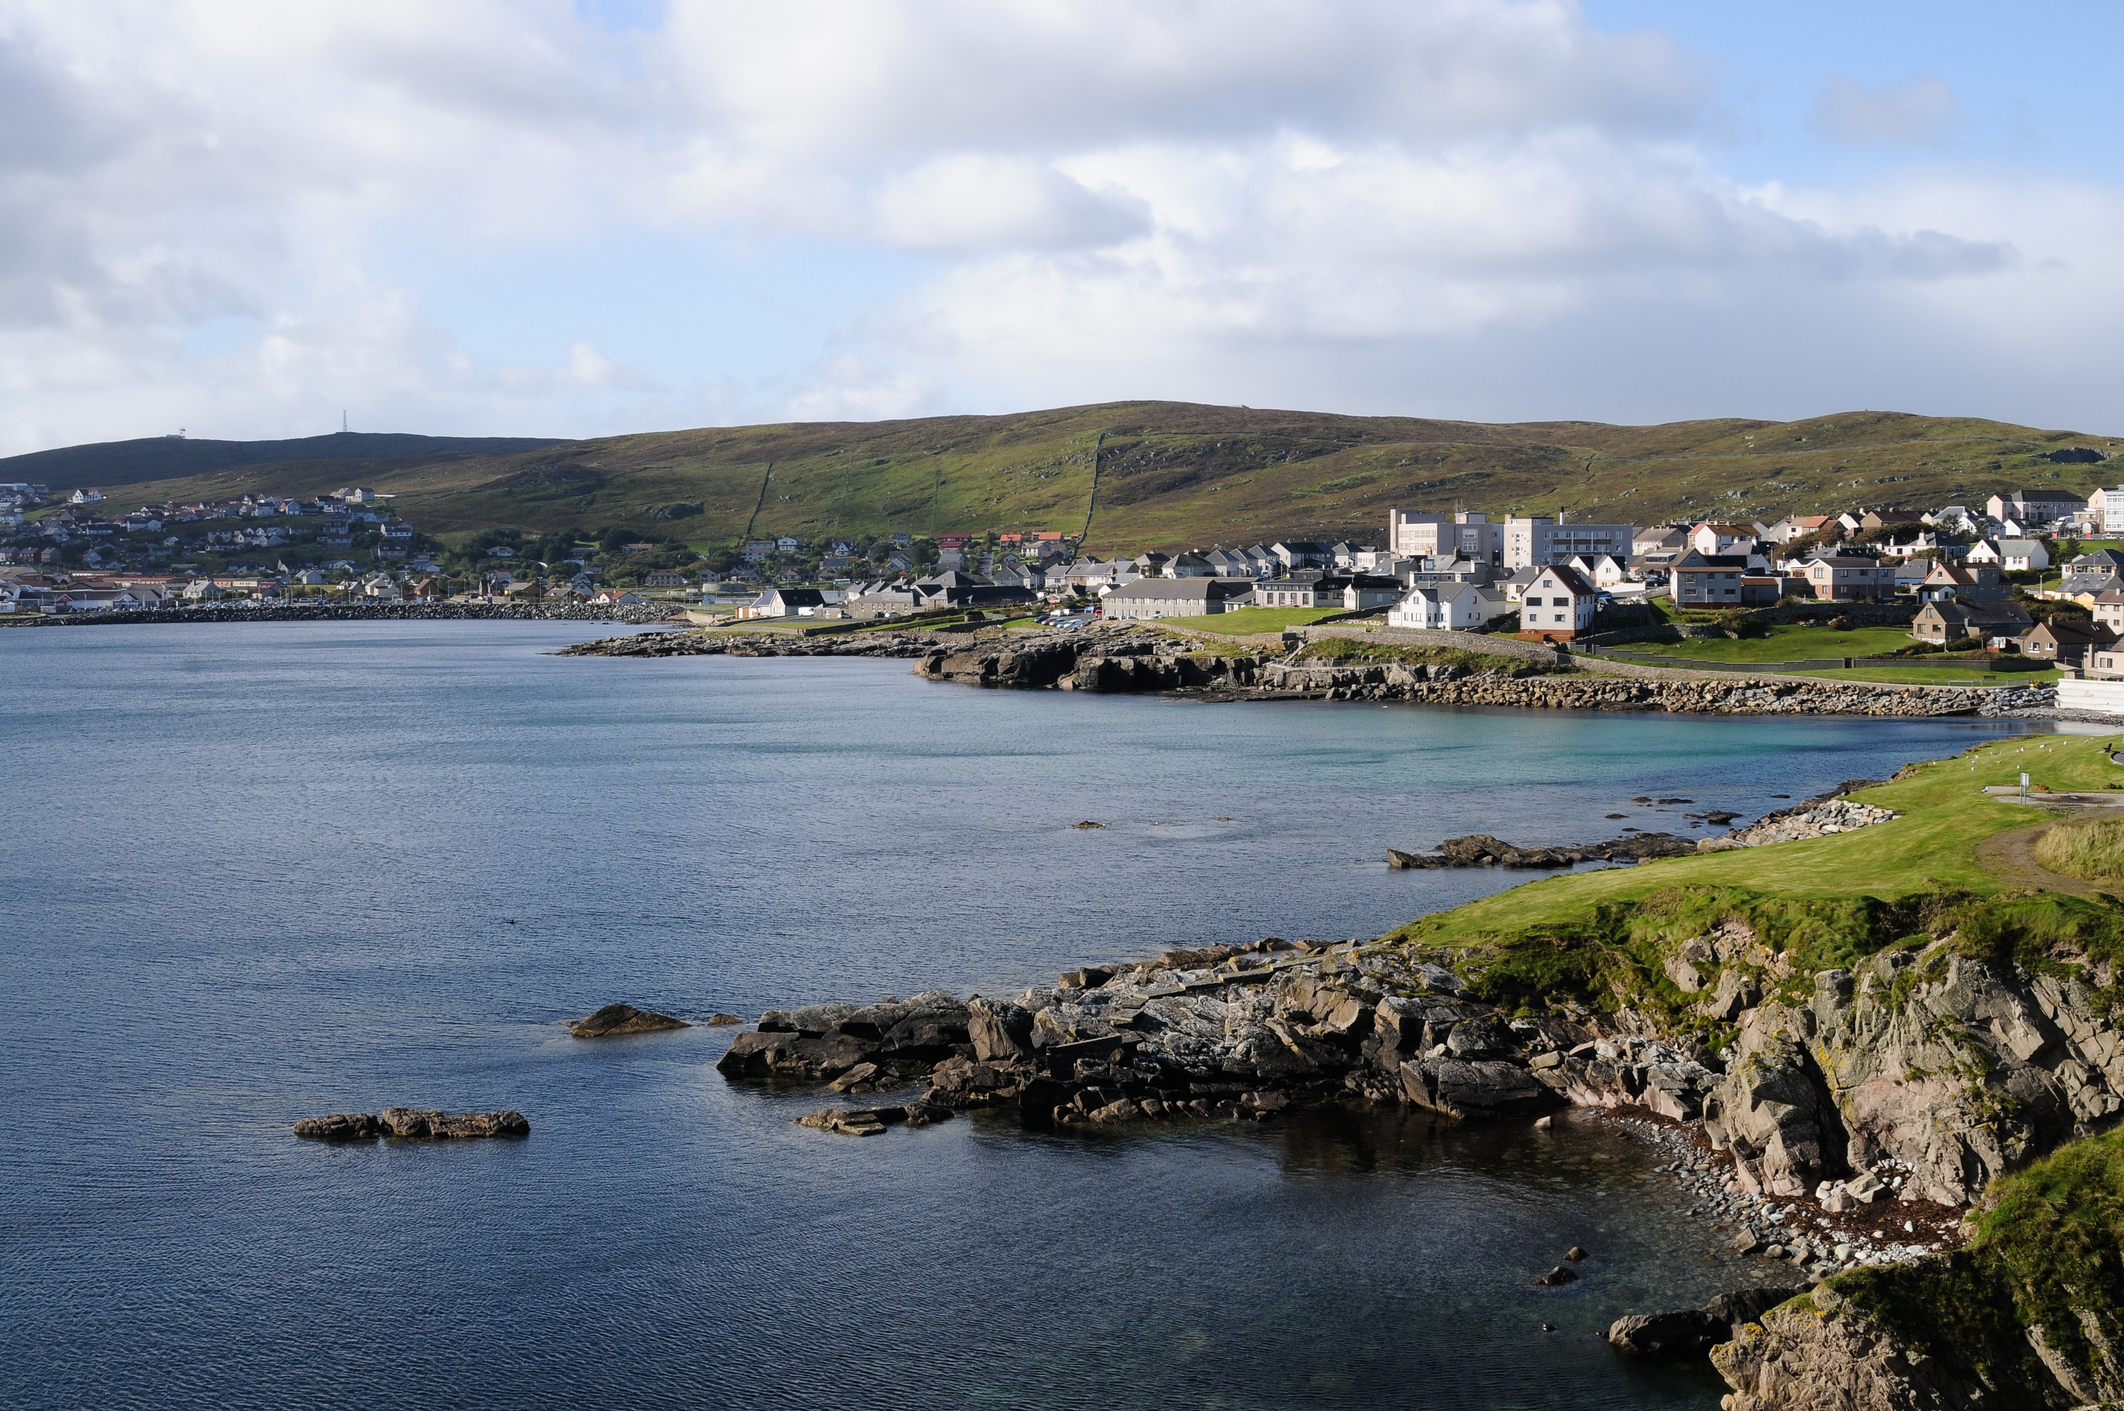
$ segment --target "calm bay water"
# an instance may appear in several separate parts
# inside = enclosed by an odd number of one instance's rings
[[[0,1092],[0,1403],[28,1406],[316,1404],[383,1390],[450,1407],[605,1399],[725,1406],[1713,1407],[1709,1374],[1626,1365],[1596,1335],[1619,1312],[1690,1303],[1755,1276],[1679,1220],[1650,1155],[1594,1121],[1461,1127],[1393,1113],[1087,1136],[1030,1133],[991,1117],[857,1142],[794,1128],[818,1095],[730,1087],[712,1070],[729,1032],[707,1028],[591,1045],[559,1025],[614,998],[689,1015],[937,988],[1002,994],[1074,965],[1207,941],[1367,935],[1512,882],[1494,873],[1387,873],[1382,852],[1476,830],[1536,844],[1687,825],[1628,800],[1670,795],[1745,813],[2023,726],[2001,723],[1711,720],[1339,706],[1228,706],[965,689],[913,680],[903,662],[553,659],[544,652],[596,630],[563,624],[434,623],[0,630],[0,782],[11,808],[0,860]],[[521,1142],[326,1149],[288,1135],[298,1115],[396,1104],[524,1110],[534,1134]],[[1573,1242],[1595,1250],[1584,1282],[1556,1292],[1527,1285]]]

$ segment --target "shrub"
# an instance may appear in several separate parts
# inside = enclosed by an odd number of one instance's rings
[[[2037,861],[2048,870],[2059,874],[2093,881],[2124,880],[2124,820],[2098,820],[2088,822],[2058,825],[2048,830],[2038,838],[2034,850]]]

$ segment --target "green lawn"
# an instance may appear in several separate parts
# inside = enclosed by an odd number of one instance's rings
[[[1846,834],[1762,847],[1655,861],[1632,867],[1550,877],[1414,922],[1395,935],[1433,945],[1463,945],[1530,930],[1586,924],[1598,906],[1626,905],[1655,891],[1675,887],[1740,887],[1791,899],[1828,899],[1865,895],[1889,899],[1947,887],[1992,894],[2003,885],[1975,857],[1976,844],[1992,834],[2042,820],[2043,812],[1985,797],[1983,786],[2016,783],[2021,770],[2061,791],[2124,786],[2124,768],[2110,763],[2104,751],[2123,742],[2116,737],[2035,736],[1997,741],[1956,757],[1915,765],[1904,778],[1857,793],[1855,799],[1901,812],[1896,820]],[[1716,805],[1716,789],[1693,791],[1699,804]]]
[[[1861,627],[1844,633],[1824,627],[1776,626],[1765,639],[1699,638],[1673,643],[1629,643],[1616,648],[1620,651],[1636,651],[1725,662],[1760,662],[1883,655],[1916,643],[1906,630],[1896,627]]]
[[[1812,678],[1858,681],[1900,685],[1965,685],[1989,687],[2055,684],[2059,676],[2057,669],[2011,672],[1984,672],[1942,668],[1900,667],[1862,668],[1829,669],[1791,673]]]
[[[1309,609],[1287,608],[1242,608],[1230,612],[1201,616],[1165,619],[1172,626],[1231,635],[1245,635],[1282,631],[1288,628],[1311,624],[1345,610],[1340,608]]]

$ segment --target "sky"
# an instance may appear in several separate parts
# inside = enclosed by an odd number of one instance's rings
[[[2124,40],[2124,6],[1612,0],[919,0],[517,0],[0,2],[0,453],[175,432],[239,440],[353,430],[576,437],[719,424],[1001,412],[1133,398],[1493,420],[1795,418],[1870,407],[2114,433],[2124,311],[2124,165],[2109,58]]]

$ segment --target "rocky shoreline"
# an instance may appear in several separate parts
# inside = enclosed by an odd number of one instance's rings
[[[1073,970],[1010,997],[924,995],[770,1011],[735,1039],[717,1066],[729,1081],[816,1084],[836,1092],[895,1093],[878,1107],[829,1107],[800,1120],[822,1132],[869,1137],[976,1109],[1057,1130],[1272,1121],[1300,1106],[1388,1105],[1464,1120],[1546,1121],[1562,1107],[1594,1108],[1628,1138],[1652,1144],[1689,1210],[1735,1253],[1778,1265],[1793,1298],[1736,1320],[1728,1303],[1627,1318],[1611,1330],[1620,1349],[1656,1355],[1711,1355],[1746,1411],[1840,1403],[1805,1399],[1838,1382],[1840,1356],[1864,1354],[1880,1366],[1878,1408],[1979,1403],[1917,1399],[1897,1369],[1917,1353],[1816,1287],[1822,1280],[1951,1271],[1970,1235],[1970,1202],[2029,1156],[2109,1123],[2124,1109],[2124,1041],[2104,998],[2111,976],[2031,969],[1989,958],[1959,942],[1988,915],[1940,898],[1868,923],[1908,938],[1845,966],[1804,963],[1777,931],[1796,923],[1781,902],[1681,890],[1661,903],[1703,922],[1649,930],[1656,968],[1590,1004],[1567,985],[1530,984],[1489,949],[1428,952],[1419,935],[1328,943],[1271,938]],[[1781,827],[1839,828],[1849,802],[1831,794],[1749,826],[1772,843]],[[1663,1011],[1636,998],[1650,985],[1681,1002]]]
[[[857,656],[914,659],[914,673],[927,679],[991,688],[1079,690],[1097,693],[1158,694],[1202,701],[1367,701],[1456,706],[1754,715],[1855,715],[1898,718],[2045,713],[2055,705],[2055,691],[2046,687],[1904,687],[1784,676],[1694,676],[1626,668],[1551,652],[1530,655],[1523,644],[1470,636],[1464,648],[1440,648],[1423,660],[1339,661],[1298,657],[1286,646],[1211,646],[1153,627],[1108,623],[1099,627],[1052,631],[878,630],[810,636],[673,631],[604,639],[567,648],[556,654],[604,656]]]
[[[336,621],[453,621],[457,620],[564,621],[648,625],[672,621],[673,609],[667,604],[596,606],[574,602],[546,605],[519,603],[490,604],[445,602],[441,603],[294,603],[257,607],[215,604],[194,607],[77,613],[0,618],[0,626],[33,627],[116,625]]]

